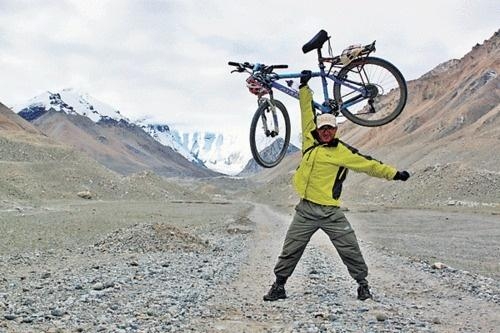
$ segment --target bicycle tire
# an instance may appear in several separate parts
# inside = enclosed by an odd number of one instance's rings
[[[279,100],[274,100],[277,116],[275,120],[272,114],[272,109],[270,101],[266,100],[259,105],[252,119],[250,129],[250,146],[252,155],[257,164],[265,168],[271,168],[279,164],[287,152],[290,140],[291,128],[289,115],[285,106]],[[276,135],[272,136],[268,133],[266,135],[264,121],[266,125],[274,125],[277,119],[277,128],[279,129]],[[262,127],[258,128],[258,123],[262,123]],[[283,131],[283,124],[284,126],[284,134]]]
[[[349,87],[336,82],[334,83],[333,92],[334,97],[340,107],[340,112],[349,120],[359,125],[370,127],[382,126],[392,121],[398,117],[404,108],[407,98],[407,87],[405,79],[399,70],[389,62],[383,59],[374,57],[366,57],[354,60],[339,71],[338,78],[352,85],[361,85],[372,91],[373,95],[369,98],[366,97],[361,101],[348,107],[343,107],[342,104],[357,98],[361,99],[359,92]],[[371,99],[372,104],[368,103]]]

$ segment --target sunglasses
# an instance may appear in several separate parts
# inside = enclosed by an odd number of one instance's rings
[[[324,125],[326,126],[323,126],[317,129],[321,131],[333,130],[337,128],[338,127],[333,127],[328,125]]]

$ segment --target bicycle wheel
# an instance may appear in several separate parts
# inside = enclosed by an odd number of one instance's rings
[[[346,118],[359,125],[371,127],[380,126],[388,123],[394,120],[402,111],[406,103],[407,97],[407,87],[406,82],[400,71],[392,64],[382,59],[374,57],[367,57],[354,60],[339,71],[338,78],[344,83],[334,82],[333,95],[340,107],[340,111]]]
[[[256,162],[262,167],[269,168],[276,166],[285,156],[289,145],[291,129],[289,115],[284,105],[279,100],[274,100],[274,108],[269,100],[263,100],[260,104],[252,119],[250,130],[250,146],[252,154]]]

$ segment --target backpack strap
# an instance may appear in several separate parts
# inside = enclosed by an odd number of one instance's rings
[[[321,145],[320,143],[316,143],[315,141],[315,144],[307,148],[303,153],[303,155],[305,155],[310,151]]]

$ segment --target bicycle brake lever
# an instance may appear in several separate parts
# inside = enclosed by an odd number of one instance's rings
[[[240,73],[245,71],[244,67],[240,66],[239,67],[231,71],[231,73],[236,72],[240,72]]]

